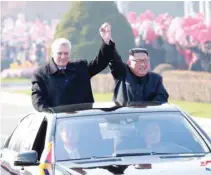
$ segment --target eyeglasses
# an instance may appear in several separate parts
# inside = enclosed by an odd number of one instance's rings
[[[137,63],[141,63],[148,64],[150,61],[150,59],[138,59],[134,60],[131,60]]]

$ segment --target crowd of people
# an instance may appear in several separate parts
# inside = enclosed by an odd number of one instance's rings
[[[2,33],[1,46],[1,58],[2,70],[9,68],[11,64],[15,63],[20,64],[27,62],[34,64],[42,65],[48,58],[48,49],[53,38],[56,28],[58,21],[54,19],[50,21],[43,21],[38,18],[33,21],[27,21],[23,13],[21,13],[15,18],[9,17],[3,20],[1,28]]]
[[[153,69],[160,64],[165,63],[171,64],[176,69],[206,71],[211,72],[211,24],[204,24],[204,15],[199,13],[194,16],[182,17],[171,17],[168,13],[157,15],[148,10],[138,16],[134,11],[127,14],[127,19],[131,26],[137,47],[142,47],[147,49],[150,54],[151,62],[151,68]],[[23,13],[19,13],[16,19],[12,18],[7,18],[3,20],[1,28],[2,32],[1,49],[1,64],[2,70],[9,68],[13,63],[20,64],[27,62],[33,65],[43,65],[49,57],[49,47],[54,36],[58,20],[54,19],[50,21],[43,21],[38,18],[33,21],[27,21]]]
[[[199,13],[193,16],[183,17],[171,17],[168,13],[157,15],[148,10],[143,13],[139,15],[134,12],[128,12],[127,19],[130,24],[138,47],[144,47],[149,51],[153,68],[162,63],[168,63],[172,65],[177,69],[188,69],[202,71],[211,71],[211,20],[209,24],[205,24],[204,15]]]

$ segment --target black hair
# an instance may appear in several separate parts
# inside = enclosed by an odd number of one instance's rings
[[[145,53],[148,57],[148,53],[147,49],[143,48],[133,48],[129,50],[129,55],[133,55],[133,57],[135,53]]]

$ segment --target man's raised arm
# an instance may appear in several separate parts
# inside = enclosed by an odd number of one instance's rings
[[[110,24],[106,23],[105,23],[100,27],[99,32],[100,33],[102,40],[102,44],[97,56],[96,56],[94,60],[91,61],[88,65],[89,73],[90,77],[91,77],[97,74],[103,70],[108,66],[110,60],[113,55],[114,50],[115,46],[114,42],[111,41],[111,28]]]

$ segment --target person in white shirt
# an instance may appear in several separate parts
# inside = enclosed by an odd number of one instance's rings
[[[144,131],[144,135],[145,143],[147,148],[152,148],[156,145],[158,145],[161,141],[161,130],[159,125],[155,123],[150,123],[145,127]]]
[[[65,152],[69,154],[68,155],[69,159],[79,159],[81,156],[79,150],[79,133],[80,131],[73,126],[75,125],[69,125],[61,127],[60,126],[59,135],[62,141]]]

